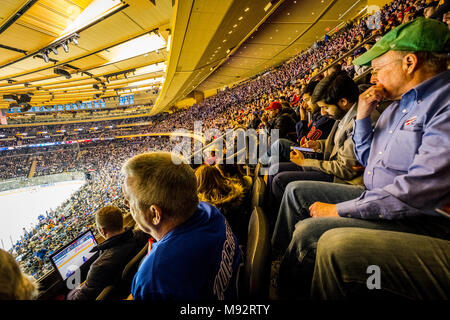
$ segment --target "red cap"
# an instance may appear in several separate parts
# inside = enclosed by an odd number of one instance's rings
[[[269,106],[264,109],[266,110],[281,109],[282,107],[281,103],[277,101],[272,101]]]

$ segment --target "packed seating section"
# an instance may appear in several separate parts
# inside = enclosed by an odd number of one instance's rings
[[[48,131],[54,133],[66,129],[63,138],[69,139],[74,129],[81,129],[77,135],[77,139],[156,132],[171,132],[179,128],[194,130],[194,121],[202,121],[204,130],[217,127],[222,133],[226,129],[240,127],[256,129],[261,128],[260,118],[268,104],[275,100],[285,100],[297,111],[300,104],[299,92],[310,79],[320,79],[332,65],[337,65],[362,84],[368,84],[367,74],[369,70],[356,70],[351,61],[365,45],[367,49],[381,36],[396,26],[412,19],[410,12],[413,6],[417,16],[424,12],[425,1],[397,0],[382,8],[380,25],[376,28],[369,27],[367,18],[348,24],[343,30],[329,37],[281,65],[240,85],[226,89],[188,109],[171,114],[96,122],[33,127],[0,129],[1,135],[14,137],[19,130],[29,136],[36,136],[34,143],[52,141],[51,138],[40,137],[38,132]],[[0,167],[0,180],[27,175],[32,161],[37,159],[36,175],[45,175],[67,171],[92,171],[93,178],[67,201],[55,210],[48,212],[46,217],[13,246],[12,250],[24,271],[38,279],[52,270],[47,257],[58,247],[93,225],[93,212],[107,204],[113,204],[126,209],[122,204],[120,167],[125,160],[137,154],[148,151],[171,151],[173,146],[166,137],[147,137],[131,140],[119,140],[87,143],[76,147],[70,146],[2,151]],[[269,285],[269,261],[270,247],[267,217],[261,208],[266,184],[260,174],[259,165],[252,176],[253,183],[246,200],[251,203],[249,207],[248,239],[245,245],[245,271],[242,280],[242,296],[267,298]],[[107,287],[97,299],[101,300],[123,298],[123,288]],[[146,249],[145,247],[124,270],[123,281],[128,284],[131,270],[135,270]],[[146,126],[125,127],[120,132],[117,125],[152,122]],[[0,147],[16,145],[17,141],[0,141]],[[91,126],[102,128],[90,130]]]

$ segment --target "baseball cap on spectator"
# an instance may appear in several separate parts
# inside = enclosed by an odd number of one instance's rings
[[[281,109],[282,107],[281,103],[277,101],[272,101],[269,106],[264,109],[266,110]]]
[[[408,7],[404,10],[404,12],[408,12],[412,9],[414,8],[411,6],[410,6]]]
[[[401,51],[417,51],[440,52],[445,52],[449,37],[449,31],[448,26],[437,20],[420,17],[409,22],[398,26],[385,35],[368,51],[353,61],[353,64],[358,65],[367,65],[374,59],[382,55],[390,50]]]

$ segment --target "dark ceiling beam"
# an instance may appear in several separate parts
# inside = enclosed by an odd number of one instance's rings
[[[0,48],[2,48],[8,50],[17,52],[22,53],[26,55],[27,53],[27,51],[13,47],[8,46],[0,44]]]
[[[36,0],[29,0],[13,15],[2,25],[0,27],[0,34],[4,32],[6,30],[16,21],[27,11],[38,1]]]

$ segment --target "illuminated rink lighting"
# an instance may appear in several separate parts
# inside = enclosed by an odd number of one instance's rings
[[[155,33],[146,34],[137,38],[133,39],[121,44],[108,49],[108,51],[103,51],[97,54],[108,60],[107,64],[108,64],[128,59],[141,55],[164,48],[166,46],[166,42],[162,37]]]
[[[74,181],[59,182],[49,185],[38,186],[9,190],[0,192],[0,206],[1,208],[0,215],[2,223],[0,225],[0,239],[3,241],[4,249],[8,251],[11,247],[11,237],[14,244],[19,240],[23,234],[23,228],[30,232],[32,226],[38,225],[38,215],[46,215],[46,210],[55,209],[60,205],[84,185],[85,181],[79,180]],[[3,245],[0,240],[0,247]]]

